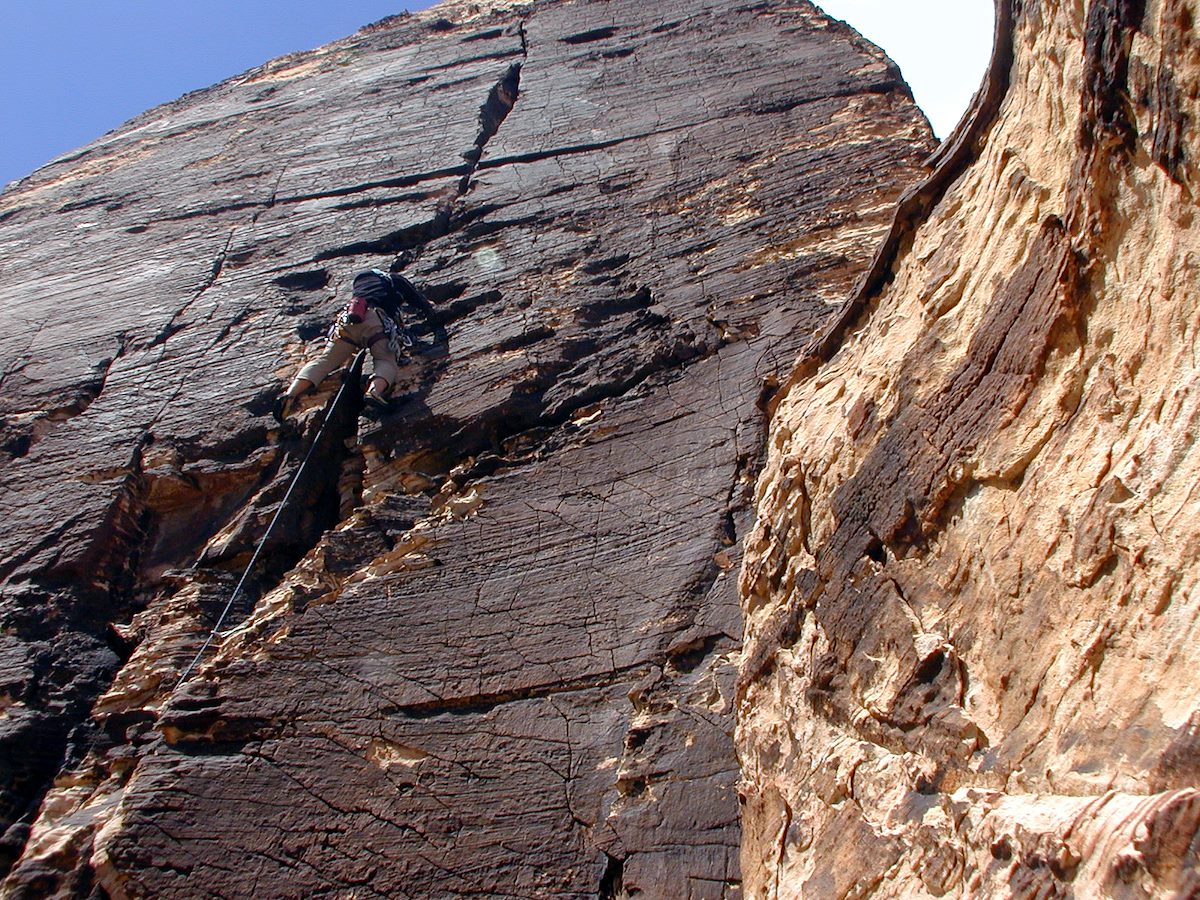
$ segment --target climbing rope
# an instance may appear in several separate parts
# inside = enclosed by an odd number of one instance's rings
[[[177,689],[185,682],[220,632],[221,628],[248,580],[278,522],[315,451],[322,441],[326,427],[341,403],[343,396],[352,382],[357,384],[367,350],[360,350],[343,378],[341,386],[303,460],[293,476],[286,492],[228,601],[225,605],[216,623],[203,644],[172,689]]]

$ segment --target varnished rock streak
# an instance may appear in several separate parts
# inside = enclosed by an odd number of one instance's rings
[[[0,568],[0,816],[8,897],[730,897],[741,890],[733,689],[743,630],[735,585],[764,444],[764,384],[778,383],[863,276],[903,188],[922,180],[933,141],[896,70],[878,51],[804,2],[546,0],[527,3],[445,3],[423,15],[386,20],[334,45],[282,59],[148,113],[21,181],[0,197],[0,487],[7,516]],[[339,304],[356,269],[388,265],[427,287],[448,339],[423,332],[404,396],[380,421],[339,419],[268,554],[252,595],[188,684],[173,685],[204,639],[322,419],[331,384],[281,431],[269,406]],[[1056,344],[1038,338],[1046,318],[1074,328],[1075,306],[1038,295],[1013,339],[1012,359],[1035,381]],[[978,424],[986,432],[1028,386],[1015,381]],[[1047,251],[1069,272],[1061,228],[1046,226]],[[964,366],[963,392],[986,392],[986,373]],[[1010,290],[1052,282],[1032,263]],[[915,427],[938,415],[936,403],[910,412]]]
[[[873,266],[838,315],[804,352],[772,404],[767,457],[741,579],[747,634],[739,685],[739,755],[743,765],[745,889],[750,897],[1192,897],[1200,893],[1198,573],[1197,328],[1196,121],[1200,84],[1193,2],[999,0],[995,61],[976,108],[928,180],[907,194]]]

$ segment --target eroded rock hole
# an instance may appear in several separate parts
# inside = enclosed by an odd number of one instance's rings
[[[879,564],[884,564],[887,559],[886,550],[882,541],[876,539],[871,541],[864,551],[866,557]]]
[[[286,274],[273,280],[275,284],[287,290],[304,291],[312,291],[321,289],[327,286],[330,280],[329,270],[323,269],[300,271]]]
[[[6,454],[11,458],[20,458],[27,455],[33,443],[33,435],[29,432],[22,432],[11,436],[4,440],[0,445],[0,452]]]
[[[504,29],[496,28],[470,35],[462,39],[462,43],[467,43],[490,40],[500,38],[504,33]]]
[[[618,29],[615,27],[603,27],[560,38],[560,42],[572,45],[576,45],[594,42],[607,39],[612,37],[616,34]]]
[[[598,895],[599,900],[616,900],[626,896],[623,881],[624,861],[605,853],[604,866],[600,881]]]

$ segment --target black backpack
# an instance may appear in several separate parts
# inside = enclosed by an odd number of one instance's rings
[[[407,305],[427,314],[432,312],[431,305],[415,286],[405,277],[397,273],[387,273],[378,269],[372,269],[359,274],[353,279],[352,289],[354,297],[363,297],[368,304],[377,307],[394,319],[399,321],[400,306]]]

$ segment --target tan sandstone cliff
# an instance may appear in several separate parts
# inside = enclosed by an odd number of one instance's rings
[[[1200,49],[1193,26],[1198,4],[1184,0],[998,0],[997,49],[974,119],[943,154],[942,170],[904,204],[874,272],[834,325],[813,342],[777,396],[741,587],[748,634],[739,699],[746,890],[749,897],[1195,897],[1200,816],[1200,648],[1197,631],[1200,531],[1198,343],[1200,336],[1200,232],[1195,195]]]

